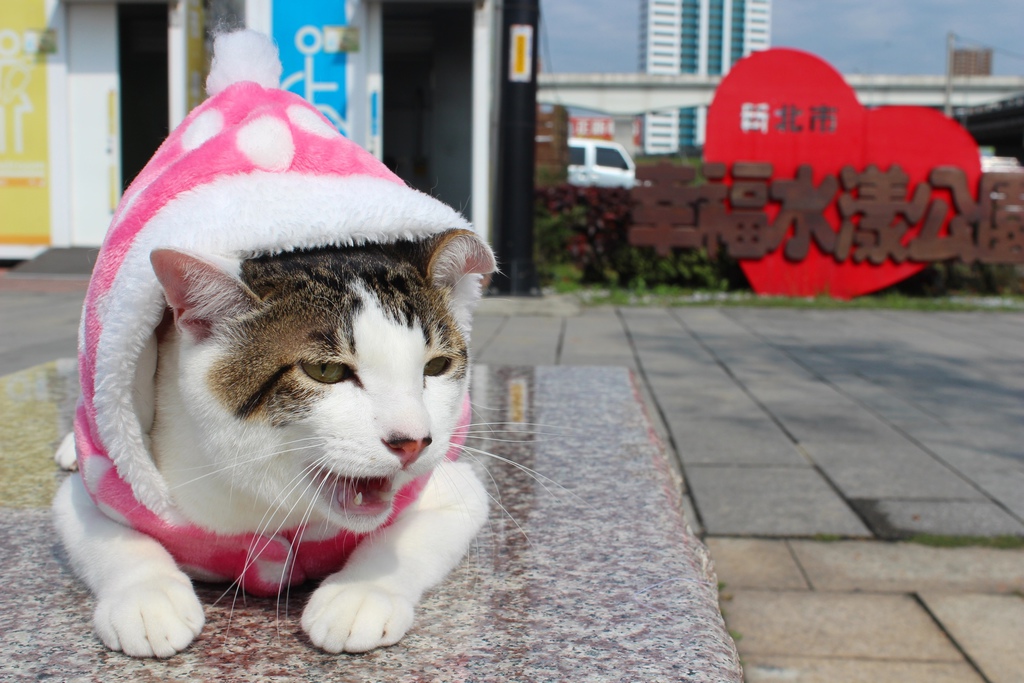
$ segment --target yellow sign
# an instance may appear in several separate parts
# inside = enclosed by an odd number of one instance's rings
[[[21,0],[0,3],[0,244],[45,245],[50,243],[48,120],[46,90],[45,38],[50,34],[46,31],[45,0]]]
[[[205,41],[205,14],[202,0],[188,0],[185,7],[187,32],[186,39],[187,105],[189,112],[204,101],[205,95],[204,85],[208,70],[208,64]]]
[[[532,78],[534,33],[532,24],[515,24],[510,27],[510,45],[509,80],[513,82],[530,82]]]
[[[359,27],[330,25],[323,27],[323,52],[331,54],[342,53],[355,53],[360,51],[360,36]]]

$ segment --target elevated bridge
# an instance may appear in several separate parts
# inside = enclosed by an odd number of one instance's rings
[[[538,78],[538,103],[570,106],[618,116],[634,115],[648,112],[710,105],[721,76],[582,73],[542,74]],[[843,76],[854,89],[861,103],[866,106],[897,105],[913,105],[944,108],[946,95],[946,76],[869,75],[852,74]],[[1024,77],[1008,76],[972,76],[953,78],[951,103],[954,108],[975,107],[1024,94]]]
[[[996,156],[1012,156],[1024,163],[1024,94],[1020,96],[980,106],[960,108],[953,112],[955,116],[975,139],[981,145],[993,147]]]

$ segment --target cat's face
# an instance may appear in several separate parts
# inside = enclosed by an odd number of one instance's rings
[[[378,527],[390,513],[394,494],[409,481],[432,470],[445,456],[461,410],[469,369],[466,338],[452,289],[430,268],[446,245],[433,242],[288,254],[243,261],[239,280],[190,261],[178,251],[165,258],[179,258],[178,277],[169,264],[154,263],[176,317],[182,409],[201,432],[219,477],[230,477],[230,487],[281,512],[282,524],[301,523],[365,531]]]

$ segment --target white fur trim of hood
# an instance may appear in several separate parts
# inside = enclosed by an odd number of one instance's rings
[[[255,255],[307,248],[391,242],[425,237],[452,228],[473,229],[458,212],[430,196],[396,183],[367,176],[320,176],[257,171],[250,174],[227,176],[185,192],[167,202],[138,234],[106,295],[97,302],[105,322],[97,344],[94,404],[99,435],[122,478],[129,483],[140,502],[158,515],[173,516],[173,502],[167,486],[150,455],[147,432],[151,422],[156,343],[154,331],[167,305],[148,258],[153,248],[174,247],[217,258],[228,258],[237,268],[241,259]],[[456,296],[475,297],[479,288],[475,280],[472,287],[459,287]]]

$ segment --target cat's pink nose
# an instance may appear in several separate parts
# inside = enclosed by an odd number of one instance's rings
[[[383,441],[387,448],[400,459],[403,468],[407,467],[416,461],[424,449],[432,443],[432,439],[429,435],[421,439],[415,439],[402,436],[397,436]]]

